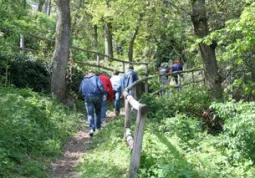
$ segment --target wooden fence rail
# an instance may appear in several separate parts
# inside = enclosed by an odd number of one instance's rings
[[[94,67],[102,68],[108,70],[113,71],[115,70],[107,67],[102,66],[100,63],[100,56],[104,57],[102,58],[106,57],[112,60],[112,61],[116,61],[122,63],[122,72],[120,73],[125,73],[125,64],[134,65],[144,65],[145,67],[145,74],[147,77],[149,73],[148,68],[149,63],[143,62],[132,62],[115,58],[99,52],[90,50],[87,50],[76,46],[70,45],[70,48],[81,51],[86,52],[91,54],[95,54],[97,56],[96,61],[97,61],[97,65],[89,63],[87,63],[85,64]],[[23,35],[28,36],[37,39],[46,41],[53,44],[55,43],[55,40],[53,40],[38,36],[39,35],[29,34],[25,34]],[[36,50],[25,48],[25,44],[23,42],[21,46],[20,45],[20,50],[23,51],[34,51]],[[81,63],[76,60],[75,62],[80,63]]]

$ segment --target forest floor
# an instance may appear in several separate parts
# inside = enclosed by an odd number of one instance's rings
[[[91,139],[88,132],[88,128],[87,121],[84,120],[80,125],[78,129],[78,133],[74,136],[70,138],[64,146],[63,149],[62,155],[59,160],[54,161],[52,164],[52,169],[54,177],[55,178],[68,178],[79,177],[77,171],[76,173],[76,168],[78,165],[80,160],[86,152],[86,151],[89,147],[91,142]],[[106,117],[107,123],[104,125],[102,125],[102,128],[106,126],[112,120],[116,118],[115,113],[111,111],[107,111],[107,119]],[[123,114],[125,113],[120,113]]]

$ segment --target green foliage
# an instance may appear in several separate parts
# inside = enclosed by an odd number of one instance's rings
[[[240,159],[244,157],[251,159],[253,161],[255,161],[255,146],[254,142],[255,134],[255,102],[237,102],[239,103],[231,102],[227,103],[215,103],[211,105],[211,109],[212,108],[216,110],[216,115],[223,119],[224,119],[224,139],[222,144],[227,146],[235,150],[232,156],[236,159]]]
[[[71,135],[75,128],[77,120],[80,116],[68,110],[64,105],[60,104],[55,100],[46,96],[41,96],[27,89],[22,89],[6,88],[0,87],[0,131],[1,129],[0,136],[1,137],[0,144],[0,175],[4,177],[13,176],[18,177],[23,176],[28,177],[36,175],[39,177],[46,177],[47,160],[53,157],[58,156],[61,152],[62,143]]]
[[[179,105],[180,100],[173,96],[173,98],[163,99],[144,97],[143,101],[149,105],[151,110],[148,115],[147,125],[144,136],[141,166],[138,172],[138,177],[210,177],[214,178],[219,177],[254,177],[255,174],[253,162],[254,150],[254,103],[215,103],[210,106],[216,113],[215,117],[220,117],[224,119],[224,132],[214,136],[204,132],[202,128],[201,120],[197,117],[199,110],[209,108],[212,99],[202,96],[206,94],[196,89],[199,94],[185,94],[184,104]],[[170,103],[172,108],[175,108],[178,112],[169,114],[170,111],[166,109],[170,106],[164,107]],[[194,107],[193,111],[187,109],[190,103]],[[171,102],[172,99],[177,102]],[[193,100],[195,102],[188,103]],[[195,107],[199,107],[198,111]]]
[[[24,88],[31,88],[35,91],[40,92],[49,92],[50,90],[50,83],[51,65],[46,61],[42,61],[44,60],[37,59],[31,56],[27,56],[19,54],[14,54],[12,55],[4,55],[0,56],[1,61],[0,64],[0,75],[2,78],[2,82],[0,83],[6,83],[11,84],[17,87]]]
[[[181,92],[176,92],[172,91],[170,95],[170,97],[167,97],[155,98],[155,96],[145,96],[142,98],[142,102],[146,103],[151,109],[149,113],[150,113],[150,117],[153,118],[162,119],[162,117],[158,117],[159,113],[164,118],[168,117],[172,117],[179,113],[184,113],[188,115],[189,116],[201,116],[203,110],[208,108],[210,104],[213,100],[209,95],[205,89],[201,88],[186,88]]]

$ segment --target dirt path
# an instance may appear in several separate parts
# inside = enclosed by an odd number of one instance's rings
[[[86,121],[84,121],[80,126],[78,134],[70,138],[68,142],[64,145],[62,155],[60,159],[52,163],[52,168],[54,176],[54,178],[72,178],[77,177],[77,173],[75,169],[78,165],[80,158],[82,158],[85,153],[86,150],[89,146],[90,142],[90,138],[88,132],[88,127],[86,123]],[[108,122],[113,119],[115,119],[115,115],[114,112],[107,112],[107,118],[106,118]]]

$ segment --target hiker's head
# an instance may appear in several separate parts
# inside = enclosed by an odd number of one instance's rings
[[[95,72],[92,70],[88,70],[87,73],[87,77],[94,75],[95,75]]]
[[[90,75],[90,74],[94,74],[94,71],[92,70],[88,70],[87,74]]]
[[[117,70],[113,72],[113,75],[119,75],[119,70],[118,72]]]
[[[175,60],[174,63],[176,64],[180,64],[180,60]]]
[[[133,66],[129,66],[129,68],[130,70],[134,70],[134,67]]]

